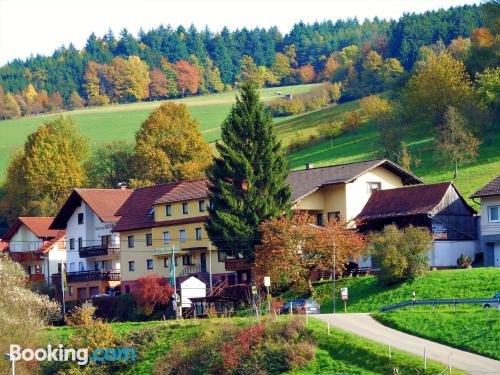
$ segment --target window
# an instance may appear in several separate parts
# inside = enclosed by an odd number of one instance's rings
[[[316,215],[316,223],[318,226],[322,226],[324,225],[323,220],[323,215],[324,214],[320,213]]]
[[[84,214],[82,213],[78,213],[78,223],[79,225],[84,224]]]
[[[201,240],[202,238],[202,229],[200,228],[195,228],[195,232],[196,240]]]
[[[74,262],[71,262],[69,266],[69,272],[74,272],[76,271],[75,264]]]
[[[131,272],[135,271],[135,261],[128,261],[128,270]]]
[[[102,236],[101,239],[101,245],[106,246],[110,243],[110,237],[109,235],[107,236]]]
[[[223,262],[226,260],[227,256],[225,252],[218,250],[218,262],[222,263]]]
[[[147,233],[146,236],[146,246],[152,246],[152,235],[151,233]]]
[[[248,273],[246,272],[242,272],[241,275],[241,281],[244,282],[248,281]]]
[[[35,265],[34,268],[34,272],[37,273],[42,273],[42,266],[40,265]]]
[[[128,248],[134,248],[134,236],[128,236]]]
[[[180,229],[182,230],[179,230],[179,241],[181,242],[185,242],[186,240],[186,231],[184,229]]]
[[[493,206],[488,208],[489,210],[489,221],[492,222],[500,222],[500,206]]]
[[[182,261],[183,265],[193,265],[192,258],[192,256],[190,255],[183,255],[182,257]]]
[[[168,268],[168,258],[163,258],[164,268]]]
[[[83,246],[83,241],[81,237],[79,238],[78,239],[78,250],[80,250]]]
[[[79,271],[84,271],[84,263],[83,262],[79,262]]]
[[[149,270],[153,269],[153,259],[147,259],[146,261],[147,265],[147,269]]]
[[[328,212],[327,216],[328,222],[333,221],[333,220],[338,221],[340,218],[340,212],[338,211],[334,211],[336,212]]]
[[[163,242],[164,244],[168,244],[170,241],[170,233],[168,231],[164,231],[166,232],[163,232]]]
[[[183,214],[188,214],[188,202],[183,202],[182,204],[182,208]]]
[[[165,207],[165,210],[166,216],[172,216],[172,206],[169,204],[168,203]]]
[[[204,200],[200,200],[198,203],[199,207],[199,212],[205,212],[205,202]]]
[[[71,238],[70,241],[70,245],[69,243],[70,250],[74,250],[75,248],[75,243],[74,238]]]
[[[68,289],[69,295],[69,296],[73,296],[73,287],[71,286],[70,285]]]
[[[372,193],[372,192],[381,190],[381,182],[367,182],[367,191],[368,193]]]

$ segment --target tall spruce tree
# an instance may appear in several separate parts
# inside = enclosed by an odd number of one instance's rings
[[[243,84],[240,94],[230,113],[222,125],[222,142],[218,142],[216,146],[219,156],[215,158],[215,162],[208,172],[208,176],[211,183],[209,195],[212,204],[209,210],[212,219],[205,225],[209,236],[219,250],[231,255],[242,254],[245,259],[254,260],[254,246],[259,243],[258,228],[261,222],[278,217],[290,209],[290,189],[286,182],[288,171],[288,164],[281,150],[281,146],[274,133],[271,117],[263,112],[263,105],[255,88],[249,84]]]

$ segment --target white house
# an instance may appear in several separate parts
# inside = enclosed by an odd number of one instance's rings
[[[3,240],[8,246],[7,250],[10,258],[22,264],[29,276],[31,282],[36,283],[43,283],[47,285],[51,285],[51,274],[59,272],[62,262],[66,262],[66,246],[64,230],[59,230],[49,229],[54,217],[19,217],[13,225],[4,236]]]
[[[491,181],[472,195],[471,198],[475,199],[479,198],[481,206],[480,233],[480,246],[483,254],[485,266],[491,266],[500,267],[500,176],[497,177]]]
[[[133,191],[125,189],[75,189],[70,195],[54,219],[51,229],[66,230],[67,262],[67,278],[69,289],[66,300],[78,300],[85,299],[97,294],[106,293],[120,284],[120,240],[119,233],[113,233],[112,229],[118,220],[116,213]]]

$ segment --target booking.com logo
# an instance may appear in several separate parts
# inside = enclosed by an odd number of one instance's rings
[[[88,349],[82,349],[66,348],[61,344],[53,348],[49,343],[46,348],[31,349],[29,348],[21,349],[21,345],[13,344],[10,345],[9,359],[14,362],[19,360],[30,361],[34,360],[39,361],[53,361],[57,362],[70,361],[76,362],[81,366],[86,365],[92,361],[100,362],[105,361],[136,361],[136,355],[135,349],[131,348],[109,348],[105,349],[99,348],[95,349],[90,356]]]

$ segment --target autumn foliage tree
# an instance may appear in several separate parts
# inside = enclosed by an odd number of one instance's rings
[[[200,72],[195,66],[184,60],[179,60],[174,64],[174,68],[177,74],[177,83],[180,94],[183,96],[187,94],[197,94],[199,89],[200,81],[201,77]]]
[[[144,314],[148,316],[152,314],[155,308],[159,306],[168,304],[174,292],[173,286],[165,282],[157,275],[148,275],[137,279],[135,287],[132,292],[133,297]]]
[[[257,282],[262,284],[264,276],[269,276],[276,287],[290,286],[299,290],[307,290],[311,295],[312,291],[312,276],[314,272],[331,271],[334,266],[334,258],[337,273],[341,274],[350,257],[356,257],[364,252],[365,244],[362,235],[347,227],[346,223],[340,220],[331,220],[323,227],[312,225],[309,216],[305,213],[298,213],[291,217],[283,217],[262,223],[260,227],[262,242],[256,247],[253,273]]]

